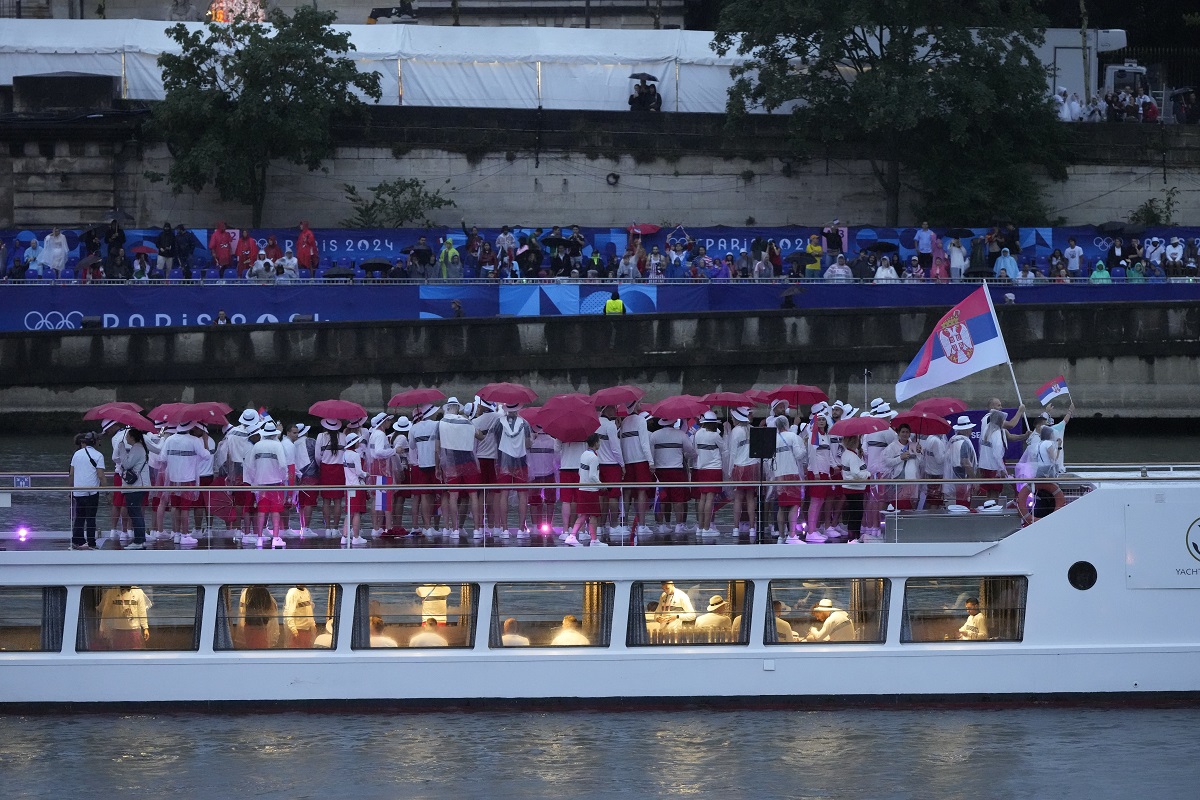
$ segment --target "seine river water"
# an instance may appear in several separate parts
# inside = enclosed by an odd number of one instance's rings
[[[513,711],[389,713],[94,713],[21,716],[0,714],[0,798],[113,798],[177,796],[191,798],[563,798],[567,797],[876,798],[1194,798],[1200,795],[1200,764],[1195,743],[1200,708],[1071,708],[1017,707],[807,710]],[[1068,438],[1068,461],[1196,461],[1196,436],[1125,436],[1115,433]],[[0,437],[6,471],[63,470],[72,448],[66,437]]]

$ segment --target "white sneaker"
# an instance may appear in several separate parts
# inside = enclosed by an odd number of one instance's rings
[[[519,528],[515,537],[519,540],[527,540],[531,538],[531,531],[527,528]]]
[[[813,543],[815,544],[826,543],[829,539],[818,529],[808,532],[805,538],[805,543]]]
[[[424,534],[425,538],[429,540],[433,540],[437,538],[438,534],[434,528],[430,527],[425,529]]]
[[[123,545],[123,550],[142,550],[146,549],[146,545],[142,543],[136,543],[131,541],[128,543]]]
[[[295,539],[301,537],[301,532],[297,530],[289,528],[282,532],[282,537],[288,539]]]
[[[784,541],[785,544],[789,544],[796,545],[802,543],[801,539],[797,534],[793,533],[787,537]]]
[[[170,535],[171,539],[175,545],[179,545],[181,542],[182,536],[181,532],[177,531],[172,531]]]
[[[498,537],[500,541],[505,542],[510,541],[510,533],[508,529],[504,528],[498,530]]]
[[[254,542],[254,546],[258,549],[263,549],[264,543],[264,538],[260,536],[258,537],[248,537],[248,540]]]
[[[114,528],[109,531],[108,538],[116,540],[119,540],[122,532]]]
[[[672,529],[668,525],[664,524],[657,525],[657,533],[660,535],[665,535],[670,534]]]
[[[557,535],[557,537],[560,541],[565,543],[567,539],[570,535],[568,531],[564,530]]]
[[[594,547],[608,547],[609,545],[598,538],[598,537],[592,539],[589,546]]]
[[[301,537],[305,538],[309,538],[314,536],[314,531],[308,527],[304,527],[300,533]]]
[[[118,538],[120,545],[125,545],[131,542],[133,538],[132,532],[128,531],[120,531]]]
[[[473,532],[472,537],[474,541],[479,542],[483,540],[487,534],[485,533],[484,529],[476,527]]]
[[[344,535],[340,537],[340,546],[344,548],[348,546],[349,538]]]
[[[579,539],[573,534],[568,534],[563,541],[564,545],[575,547],[581,546]]]
[[[674,528],[674,533],[678,535],[683,535],[686,531],[684,524],[676,524]]]
[[[647,526],[643,525],[639,525],[637,529],[637,534],[639,537],[653,534],[652,533],[652,529]]]
[[[177,540],[177,544],[182,548],[188,548],[186,549],[195,548],[198,544],[198,539],[190,534],[184,534]]]
[[[385,530],[381,528],[373,528],[371,534],[372,538],[376,539],[381,538]]]
[[[355,536],[351,541],[352,547],[365,547],[369,544],[368,540],[360,535],[361,536]]]
[[[272,537],[272,549],[286,549],[287,544],[283,538],[278,536]]]

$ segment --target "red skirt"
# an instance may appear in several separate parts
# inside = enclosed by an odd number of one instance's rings
[[[997,493],[1003,490],[1003,484],[999,483],[979,483],[979,490],[984,493],[995,492]],[[979,469],[979,478],[997,478],[1002,476],[1003,472],[999,470],[981,469]]]
[[[530,505],[554,505],[558,499],[558,491],[553,487],[546,487],[548,488],[530,490],[529,501]],[[552,476],[540,476],[531,478],[531,483],[552,483],[555,478]]]
[[[421,486],[428,487],[438,487],[440,484],[437,478],[435,467],[422,467],[410,465],[409,472],[409,485],[413,487]],[[427,488],[421,489],[414,488],[409,491],[414,495],[433,494],[441,493],[438,489]]]
[[[620,496],[620,490],[618,486],[623,481],[624,471],[621,465],[617,464],[600,464],[599,470],[600,482],[606,486],[600,490],[600,496],[607,498],[614,498]]]
[[[278,513],[283,511],[286,503],[286,492],[282,490],[264,490],[258,492],[257,507],[257,512],[268,513]]]
[[[458,468],[458,474],[447,478],[445,482],[448,485],[478,484],[483,482],[480,468],[472,463],[465,463]],[[493,464],[493,478],[492,482],[494,483],[494,461]]]
[[[575,510],[578,515],[583,516],[600,516],[599,491],[587,491],[577,490],[577,498]]]
[[[779,505],[783,507],[789,507],[798,506],[803,503],[803,487],[799,485],[777,486],[777,497]],[[791,475],[778,475],[775,479],[781,481],[795,481],[800,479],[798,475],[793,474]]]
[[[629,483],[638,483],[649,484],[654,482],[654,477],[650,469],[648,462],[636,462],[634,463],[626,464],[624,471],[624,482]]]
[[[300,507],[305,508],[310,508],[316,506],[319,496],[319,492],[309,491],[300,491],[298,497]],[[319,479],[313,475],[300,478],[300,486],[310,486],[317,485]]]
[[[829,485],[810,486],[807,487],[809,497],[813,499],[823,499],[832,496],[834,487]],[[808,472],[806,475],[806,480],[814,481],[817,480],[830,480],[829,474],[825,473],[816,473]]]
[[[660,500],[669,503],[687,502],[690,493],[687,486],[662,486],[660,490]],[[686,469],[682,468],[660,468],[656,470],[656,478],[663,483],[687,482]]]
[[[497,483],[496,463],[496,459],[480,458],[478,460],[480,478],[476,482],[490,485]]]
[[[117,492],[112,493],[112,506],[115,508],[125,507],[125,500],[122,492],[117,491]],[[114,471],[113,480],[114,487],[118,488],[122,486],[123,484],[121,477],[120,471]]]
[[[760,480],[760,465],[757,463],[747,465],[733,466],[731,472],[730,479],[734,481],[745,482],[753,481],[756,482]],[[738,489],[748,491],[752,490],[756,487],[737,487]]]
[[[145,639],[144,641],[142,630],[140,628],[131,630],[113,630],[108,633],[111,650],[138,650],[145,649]]]
[[[318,480],[320,485],[341,485],[345,483],[346,477],[345,468],[339,464],[320,463]],[[319,492],[319,498],[333,500],[344,497],[344,490],[326,489]]]
[[[723,480],[723,471],[720,469],[702,469],[693,472],[693,481],[702,484],[709,484],[696,487],[696,494],[719,494],[722,490],[721,485],[712,485],[718,483]]]
[[[360,489],[350,492],[350,500],[348,509],[348,513],[352,514],[357,513],[361,514],[367,512],[369,492]]]
[[[559,474],[559,481],[560,487],[558,491],[559,499],[564,503],[572,503],[576,502],[578,492],[577,485],[579,477],[579,473],[578,469],[560,469]]]

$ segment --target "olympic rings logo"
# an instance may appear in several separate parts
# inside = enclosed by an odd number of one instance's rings
[[[65,314],[57,311],[51,311],[44,314],[37,311],[29,311],[24,318],[26,329],[31,331],[52,330],[74,330],[80,328],[83,318],[82,312],[76,311],[69,312]]]
[[[1097,236],[1094,240],[1094,246],[1099,249],[1105,251],[1109,250],[1113,246],[1114,240],[1110,237],[1105,237]]]

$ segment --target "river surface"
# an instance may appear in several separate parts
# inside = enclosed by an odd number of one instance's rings
[[[73,797],[304,798],[628,798],[684,796],[734,798],[1022,798],[1195,798],[1200,795],[1200,762],[1195,745],[1200,709],[1032,707],[934,708],[760,711],[633,711],[350,713],[187,713],[0,716],[0,796],[7,798]],[[1195,461],[1200,437],[1110,435],[1069,438],[1068,461]],[[0,437],[5,472],[62,471],[73,448],[64,437]]]

